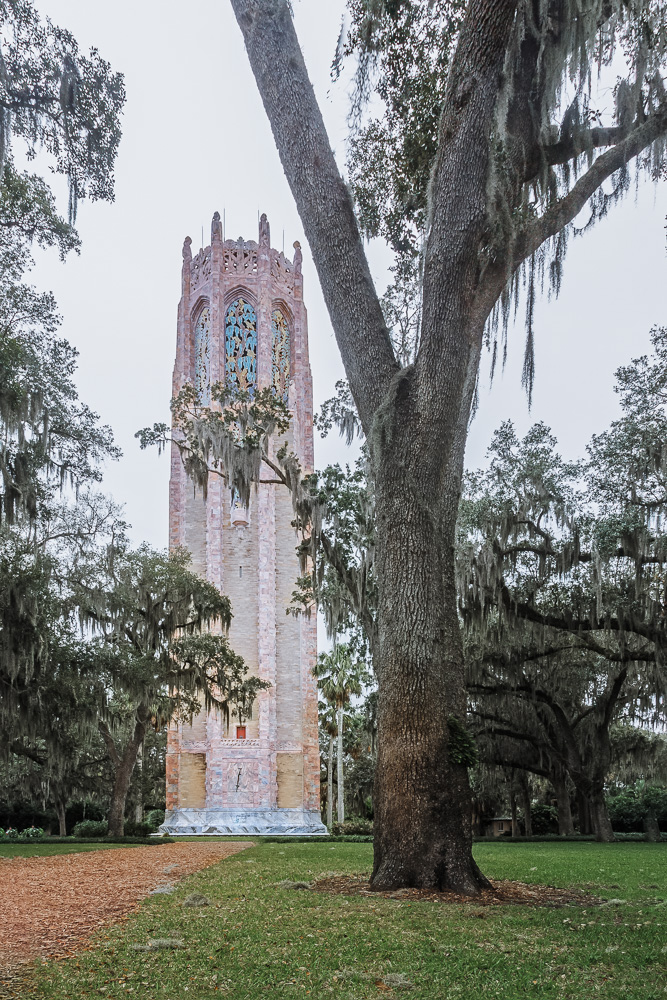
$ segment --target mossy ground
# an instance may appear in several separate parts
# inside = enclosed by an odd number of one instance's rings
[[[475,845],[476,860],[490,877],[582,889],[612,902],[602,906],[547,909],[512,906],[484,907],[359,896],[331,896],[276,886],[283,879],[309,881],[328,872],[356,873],[370,870],[372,846],[364,844],[260,844],[181,882],[175,894],[148,898],[138,914],[95,935],[90,948],[72,959],[42,964],[22,987],[22,995],[53,1000],[139,995],[146,1000],[175,1000],[189,996],[202,1000],[228,995],[236,1000],[258,1000],[265,997],[335,997],[351,1000],[404,993],[415,1000],[456,1000],[477,996],[487,998],[604,998],[608,1000],[664,1000],[667,996],[667,845],[546,843],[536,844],[487,843]],[[184,947],[176,950],[136,951],[132,945],[144,945],[152,938],[182,940]],[[180,905],[191,892],[201,892],[211,903],[198,909]]]

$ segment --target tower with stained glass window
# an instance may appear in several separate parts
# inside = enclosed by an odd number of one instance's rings
[[[266,482],[254,487],[247,508],[218,476],[210,476],[206,497],[195,488],[173,448],[170,485],[170,548],[184,547],[191,552],[193,569],[217,585],[231,600],[234,615],[229,637],[232,648],[244,658],[250,672],[270,682],[271,687],[259,694],[250,719],[223,718],[213,711],[170,724],[167,751],[166,817],[163,829],[173,834],[324,833],[319,810],[319,754],[317,724],[317,692],[312,670],[316,657],[316,620],[286,614],[299,572],[291,499],[285,487]],[[306,473],[313,468],[312,385],[299,243],[295,243],[293,261],[271,248],[267,216],[260,219],[259,241],[224,240],[218,212],[213,217],[210,245],[192,256],[190,239],[185,239],[173,390],[176,394],[187,382],[194,385],[202,402],[209,404],[211,384],[223,381],[232,392],[269,387],[287,403],[291,415],[290,444]]]

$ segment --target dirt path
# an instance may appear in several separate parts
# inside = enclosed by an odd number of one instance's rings
[[[185,842],[152,846],[96,850],[84,853],[26,858],[0,859],[0,981],[17,970],[17,966],[40,956],[51,956],[71,953],[91,933],[107,922],[119,919],[136,909],[142,899],[155,890],[172,884],[186,876],[216,863],[252,845],[247,842]]]

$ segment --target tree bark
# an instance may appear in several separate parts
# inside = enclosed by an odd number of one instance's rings
[[[608,812],[603,789],[601,786],[592,790],[590,802],[590,808],[593,830],[596,840],[600,842],[614,842],[616,838],[614,834],[613,829]]]
[[[338,797],[337,806],[337,823],[344,823],[344,784],[343,761],[343,739],[344,709],[339,707],[337,723],[338,727],[337,752],[337,793]]]
[[[654,812],[648,812],[644,818],[643,824],[646,842],[657,843],[661,841],[661,834],[658,821]]]
[[[67,837],[66,820],[66,814],[65,805],[62,799],[58,797],[55,804],[58,818],[59,828],[59,837]]]
[[[583,835],[589,835],[592,831],[592,827],[590,806],[588,798],[581,789],[577,788],[577,806],[579,822],[579,832]]]
[[[554,774],[551,779],[556,794],[558,817],[559,836],[571,836],[575,834],[571,808],[570,795],[567,783],[567,775],[565,771],[561,770]]]
[[[378,716],[378,750],[375,785],[373,889],[383,889],[403,886],[430,887],[476,895],[487,883],[472,858],[471,796],[466,766],[449,756],[450,719],[463,726],[466,719],[466,697],[463,679],[463,654],[457,614],[454,572],[454,534],[459,494],[455,491],[456,472],[447,483],[437,465],[430,478],[427,449],[417,449],[410,424],[414,419],[406,388],[401,415],[387,432],[390,440],[376,480],[377,558],[379,565],[378,639],[374,662],[379,681]]]
[[[330,831],[333,824],[333,764],[334,742],[334,737],[330,735],[329,744],[329,749],[327,767],[327,826]]]
[[[126,802],[133,770],[136,762],[139,751],[145,736],[148,713],[138,709],[133,733],[123,752],[119,754],[111,733],[105,723],[99,722],[99,729],[105,743],[106,749],[114,771],[114,777],[108,819],[108,836],[119,837],[124,836],[124,818]]]
[[[531,805],[530,788],[526,773],[522,772],[519,779],[519,788],[522,808],[524,815],[524,834],[527,838],[532,836],[532,820]]]

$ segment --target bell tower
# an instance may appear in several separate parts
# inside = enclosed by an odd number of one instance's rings
[[[167,812],[162,830],[172,834],[325,834],[319,811],[319,758],[316,684],[311,671],[316,659],[316,620],[286,614],[299,572],[291,498],[283,486],[265,483],[253,487],[248,508],[242,506],[218,476],[210,476],[206,499],[186,475],[176,446],[172,446],[170,493],[170,547],[184,546],[191,552],[193,569],[213,583],[230,598],[234,617],[229,635],[232,648],[243,657],[250,672],[270,682],[270,688],[259,693],[251,718],[242,723],[232,717],[228,725],[216,713],[203,711],[188,724],[171,722],[167,750]],[[292,417],[288,440],[306,473],[313,469],[313,408],[300,246],[295,242],[293,262],[271,247],[267,216],[260,217],[259,242],[224,240],[218,212],[212,221],[210,246],[192,256],[190,238],[185,239],[173,390],[175,395],[187,382],[194,384],[204,402],[210,399],[210,385],[216,382],[251,392],[269,386],[287,402]]]

